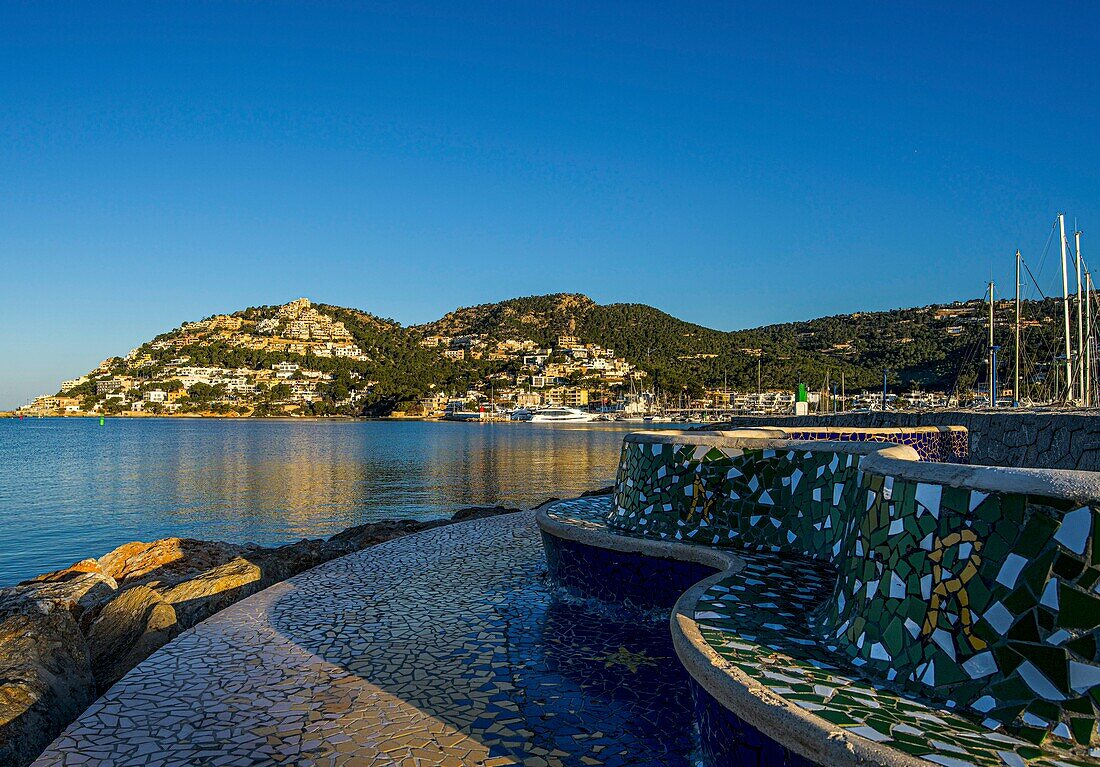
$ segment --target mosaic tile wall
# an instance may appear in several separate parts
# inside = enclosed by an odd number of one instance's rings
[[[613,509],[607,521],[611,528],[663,539],[672,539],[718,546],[793,553],[827,559],[839,553],[847,518],[843,513],[859,490],[859,455],[835,451],[743,450],[739,448],[640,442],[627,439],[623,446],[617,476]]]
[[[864,473],[857,512],[838,558],[839,577],[833,596],[814,619],[822,636],[852,663],[905,688],[965,708],[981,716],[989,727],[1006,724],[1027,739],[1038,743],[1049,733],[1079,744],[1100,744],[1096,726],[1100,716],[1100,548],[1093,537],[1100,520],[1098,508],[1053,498],[979,492]]]
[[[795,557],[765,553],[745,553],[746,567],[711,586],[695,604],[694,616],[703,640],[727,663],[793,705],[815,715],[833,727],[930,763],[954,767],[1078,767],[1097,764],[1100,752],[1090,755],[1087,748],[1067,738],[1048,737],[1040,744],[984,720],[959,704],[916,694],[854,662],[838,651],[836,643],[822,637],[815,618],[831,602],[836,573],[829,565]],[[742,725],[712,737],[744,737]]]
[[[960,711],[989,728],[1003,728],[1034,744],[1054,739],[1081,746],[1100,746],[1096,723],[1100,717],[1100,548],[1092,544],[1100,517],[1097,508],[1056,499],[971,491],[862,473],[860,457],[834,448],[818,450],[747,450],[644,442],[630,437],[624,444],[608,527],[632,534],[802,557],[840,566],[808,621],[814,643],[871,680]]]
[[[964,427],[924,427],[910,430],[900,429],[893,430],[883,429],[873,431],[867,430],[822,428],[784,429],[789,439],[798,440],[834,441],[864,443],[890,443],[906,445],[914,449],[922,461],[956,463],[969,463],[969,433]]]

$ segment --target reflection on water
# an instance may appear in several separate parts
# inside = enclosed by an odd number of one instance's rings
[[[533,505],[550,496],[563,497],[612,482],[624,429],[613,425],[419,423],[415,422],[254,421],[202,421],[177,419],[109,420],[101,427],[95,419],[0,420],[0,586],[10,584],[88,556],[98,556],[124,542],[174,536],[270,544],[325,535],[362,522],[397,517],[433,518],[465,506],[486,504]]]

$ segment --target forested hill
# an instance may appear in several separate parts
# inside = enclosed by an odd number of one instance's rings
[[[893,386],[915,384],[929,389],[950,390],[959,378],[964,385],[972,383],[984,368],[988,305],[977,301],[835,316],[729,332],[718,331],[686,322],[645,304],[597,304],[582,294],[559,294],[521,298],[457,310],[432,323],[413,329],[423,334],[451,336],[477,334],[491,339],[528,338],[550,347],[558,335],[569,334],[609,348],[651,373],[662,387],[671,389],[685,383],[719,384],[726,380],[733,387],[755,387],[759,370],[764,386],[788,387],[800,381],[818,387],[828,374],[834,381],[843,374],[850,388],[880,386],[884,368]],[[1039,361],[1052,359],[1060,326],[1060,302],[1050,299],[1023,304],[1025,369],[1031,373],[1043,369]],[[1005,361],[1012,358],[1014,309],[1007,300],[996,305],[996,339]]]
[[[885,368],[892,384],[950,391],[958,380],[965,389],[984,373],[987,306],[980,301],[830,317],[730,332],[704,328],[643,304],[600,305],[580,294],[559,294],[521,298],[457,310],[428,325],[406,327],[359,310],[298,300],[279,306],[261,306],[184,324],[119,357],[111,357],[86,375],[62,383],[57,395],[40,398],[44,410],[119,412],[140,403],[150,412],[236,414],[373,415],[414,408],[427,399],[485,389],[527,391],[550,375],[553,385],[592,390],[607,398],[635,386],[701,395],[705,388],[725,385],[744,391],[762,387],[790,389],[802,382],[812,389],[843,378],[849,391],[878,388]],[[1036,361],[1055,359],[1062,320],[1060,303],[1049,300],[1026,303],[1024,373],[1032,395],[1041,400],[1058,379]],[[1003,375],[1007,378],[1012,352],[1012,306],[1006,301],[997,307],[997,342],[1002,345]],[[585,367],[573,354],[578,343],[582,361],[590,352],[601,360],[599,366]],[[576,337],[563,348],[559,336]],[[554,350],[539,357],[536,349]]]

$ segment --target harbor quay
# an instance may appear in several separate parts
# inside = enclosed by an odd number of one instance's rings
[[[962,427],[762,428],[635,432],[624,436],[614,487],[512,513],[474,514],[458,523],[432,526],[332,559],[242,598],[179,633],[109,686],[31,762],[37,767],[65,765],[689,765],[693,767],[897,765],[1082,767],[1100,763],[1100,546],[1100,475],[1087,471],[982,465],[974,461]],[[64,684],[43,674],[37,690]]]

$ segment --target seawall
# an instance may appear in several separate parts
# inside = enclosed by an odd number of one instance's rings
[[[807,426],[870,427],[963,426],[969,430],[969,454],[972,463],[986,465],[1100,471],[1100,409],[1068,411],[1028,410],[983,411],[872,412],[801,416],[737,416],[721,425],[709,424],[703,428],[710,430],[721,428],[747,428],[758,426],[802,427]]]

